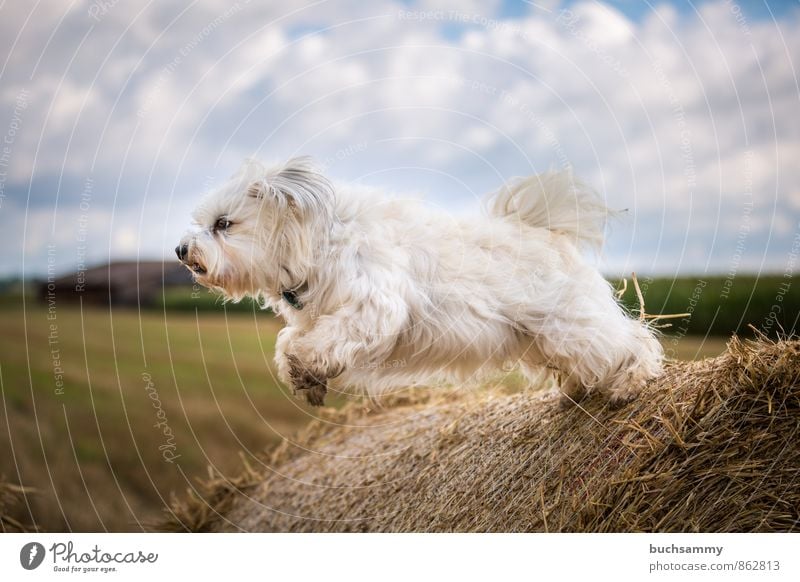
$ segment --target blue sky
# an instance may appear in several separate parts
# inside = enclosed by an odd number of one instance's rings
[[[612,276],[635,271],[662,274],[751,272],[782,272],[794,268],[800,233],[800,109],[798,78],[800,7],[799,3],[713,0],[698,2],[491,1],[259,2],[98,2],[5,3],[0,11],[2,113],[0,117],[0,227],[6,252],[0,255],[0,276],[44,274],[50,259],[59,273],[117,258],[169,258],[199,196],[232,173],[246,155],[277,160],[301,153],[315,156],[334,180],[354,181],[417,194],[457,215],[476,211],[479,197],[511,177],[568,165],[603,194],[611,207],[629,211],[612,225],[601,267]]]

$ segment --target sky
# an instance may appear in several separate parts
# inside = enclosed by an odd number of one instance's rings
[[[480,197],[512,177],[567,167],[602,194],[610,208],[628,210],[612,222],[599,268],[613,277],[633,272],[669,275],[796,271],[800,249],[800,3],[715,0],[695,2],[597,1],[361,1],[273,2],[205,0],[194,2],[47,1],[0,3],[0,92],[3,98],[0,113],[0,277],[57,275],[116,259],[172,259],[176,242],[190,225],[190,212],[202,195],[230,176],[246,156],[279,161],[298,154],[314,156],[332,180],[378,186],[396,194],[415,194],[457,216],[477,211]]]

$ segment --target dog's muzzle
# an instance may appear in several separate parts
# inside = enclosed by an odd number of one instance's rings
[[[175,252],[179,260],[186,266],[195,273],[199,275],[205,275],[207,272],[205,268],[198,262],[194,262],[193,264],[189,264],[188,259],[189,251],[188,244],[182,243],[175,247]]]
[[[180,261],[185,262],[188,254],[188,244],[179,244],[175,249],[176,254]]]

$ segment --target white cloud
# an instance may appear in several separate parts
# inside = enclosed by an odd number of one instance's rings
[[[32,92],[5,187],[26,194],[28,180],[72,175],[77,184],[89,173],[99,181],[94,206],[109,212],[115,203],[119,230],[108,239],[159,257],[168,237],[164,229],[177,230],[188,221],[184,213],[205,182],[228,174],[243,154],[281,157],[301,151],[337,161],[329,169],[337,179],[354,179],[399,166],[434,169],[393,175],[392,188],[421,190],[460,211],[459,204],[471,204],[472,194],[451,181],[437,181],[437,172],[453,175],[475,190],[490,190],[504,177],[569,164],[606,194],[611,205],[634,209],[636,221],[615,229],[609,252],[609,268],[673,268],[701,268],[713,256],[712,268],[725,269],[727,249],[713,242],[713,225],[737,224],[745,183],[752,188],[759,228],[775,228],[769,248],[747,247],[780,262],[798,219],[800,132],[795,59],[800,53],[797,10],[776,23],[749,19],[746,31],[723,0],[701,4],[699,16],[662,4],[636,22],[614,8],[591,1],[570,6],[569,13],[532,6],[522,18],[501,18],[497,3],[447,4],[422,2],[415,6],[384,0],[367,4],[348,1],[315,5],[199,2],[188,8],[118,3],[94,20],[80,2],[65,11],[58,2],[29,18],[22,4],[0,11],[0,32],[10,57],[1,78],[7,102],[24,87]],[[37,188],[36,213],[52,214],[55,191],[49,197]],[[75,191],[59,191],[60,209],[67,214],[77,205]],[[14,205],[3,205],[0,226],[15,222]],[[440,11],[430,18],[409,18],[406,11]],[[42,256],[41,245],[26,248],[32,258]],[[8,259],[0,269],[13,270],[19,261]],[[142,211],[156,220],[140,222]],[[345,156],[335,154],[363,143]],[[787,214],[775,219],[775,207]],[[49,237],[37,226],[36,237]]]

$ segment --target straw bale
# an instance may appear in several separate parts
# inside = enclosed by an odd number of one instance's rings
[[[671,362],[662,376],[650,384],[638,400],[616,411],[598,397],[564,410],[554,392],[528,390],[511,394],[495,389],[415,393],[396,399],[379,412],[367,413],[354,404],[315,420],[299,435],[252,463],[236,480],[213,474],[202,490],[176,501],[161,529],[205,531],[372,532],[670,532],[797,531],[800,518],[800,341],[741,341],[734,337],[723,355],[697,362]]]

